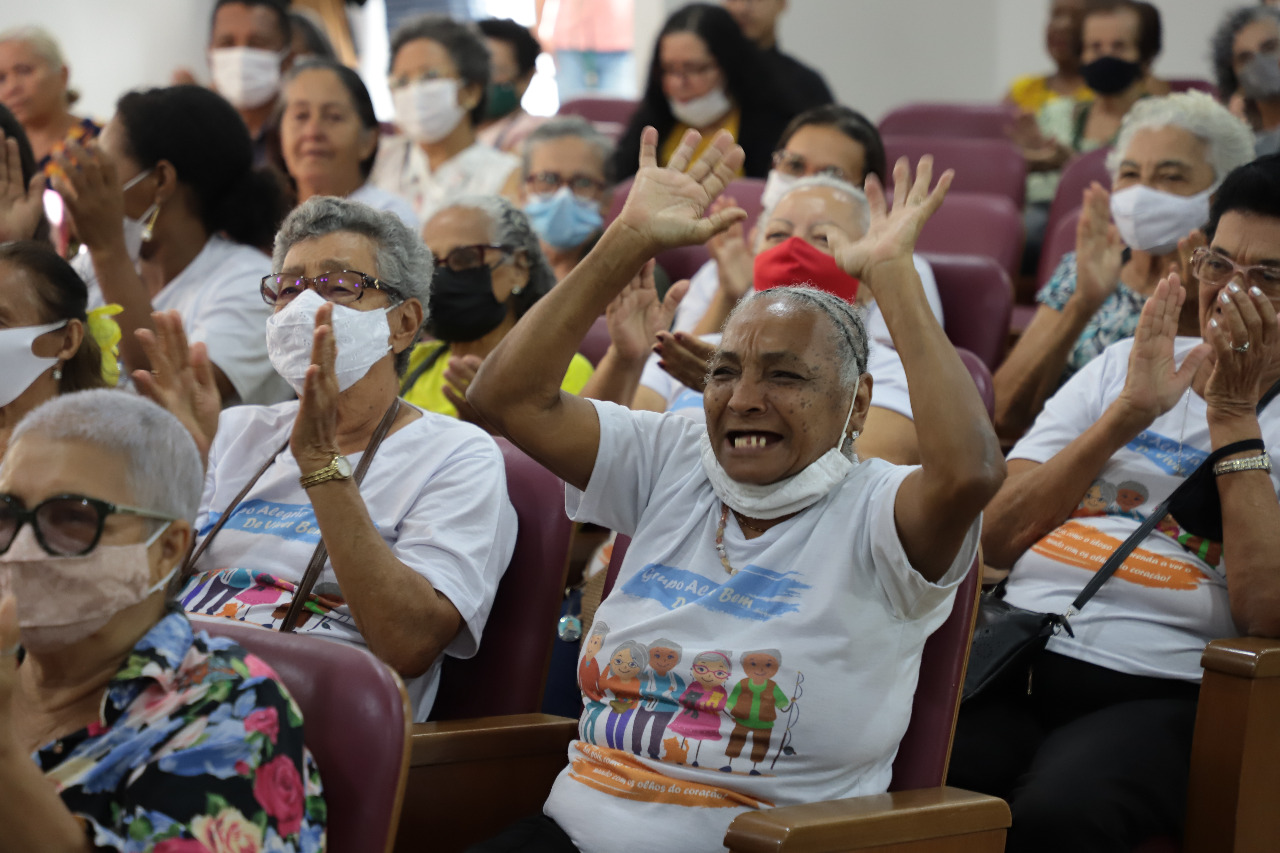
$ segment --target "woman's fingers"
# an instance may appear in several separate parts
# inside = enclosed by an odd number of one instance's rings
[[[641,132],[639,165],[641,169],[657,166],[657,155],[658,133],[654,127],[646,126]]]
[[[694,151],[701,139],[701,135],[695,130],[687,130],[681,139],[675,151],[667,164],[667,168],[686,173],[692,160]]]
[[[911,177],[910,166],[908,158],[903,156],[896,161],[893,171],[894,183],[894,195],[891,210],[896,212],[906,204],[911,187]]]
[[[864,182],[864,192],[867,198],[870,217],[873,222],[884,218],[887,212],[887,201],[883,185],[879,178],[873,174],[869,174]]]

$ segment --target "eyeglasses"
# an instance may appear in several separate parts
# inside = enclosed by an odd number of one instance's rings
[[[495,244],[475,244],[456,247],[441,258],[437,258],[437,264],[446,267],[455,272],[463,272],[484,266],[495,267],[514,254],[515,250],[511,247]],[[497,262],[489,263],[487,259],[489,252],[500,252],[501,256]]]
[[[718,69],[718,65],[714,61],[698,64],[687,64],[679,66],[664,66],[660,68],[660,73],[663,78],[677,78],[683,80],[695,77],[703,77]]]
[[[56,556],[80,556],[88,553],[96,547],[100,539],[107,515],[118,514],[170,521],[178,520],[174,516],[78,495],[58,495],[45,499],[30,510],[25,509],[21,500],[10,494],[0,494],[0,555],[7,552],[25,523],[31,523],[38,543],[46,553]]]
[[[605,188],[605,183],[588,175],[577,173],[567,176],[553,171],[542,171],[529,174],[525,180],[526,187],[532,192],[539,195],[555,193],[561,186],[568,186],[575,195],[590,198],[599,193]]]
[[[388,87],[392,90],[400,89],[415,83],[426,81],[441,79],[450,79],[455,80],[458,79],[438,70],[432,69],[413,75],[399,75],[388,78]]]
[[[391,292],[386,284],[375,278],[361,272],[349,270],[342,270],[309,277],[285,274],[271,274],[261,278],[260,293],[266,303],[273,306],[287,303],[297,296],[304,290],[310,288],[327,301],[339,304],[350,304],[361,299],[366,289],[382,290],[391,298]]]
[[[1203,247],[1193,251],[1191,271],[1201,283],[1213,286],[1224,285],[1239,275],[1248,287],[1256,287],[1270,297],[1280,297],[1280,267],[1268,265],[1243,266],[1220,254],[1215,253]]]
[[[843,169],[837,166],[829,166],[810,172],[807,159],[801,155],[779,149],[772,154],[772,167],[782,173],[796,177],[803,177],[813,175],[823,175],[846,181],[852,180]]]
[[[722,669],[714,669],[704,664],[695,664],[692,668],[695,673],[701,675],[712,674],[716,677],[722,679],[727,679],[731,673]]]

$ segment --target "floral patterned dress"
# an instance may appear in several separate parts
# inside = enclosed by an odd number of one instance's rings
[[[1072,348],[1059,383],[1061,385],[1111,344],[1134,335],[1142,308],[1146,298],[1120,283],[1090,320]],[[1050,279],[1036,296],[1036,301],[1061,313],[1075,291],[1077,283],[1076,252],[1065,253]]]
[[[182,612],[170,612],[141,639],[109,684],[97,724],[46,745],[33,756],[73,814],[81,819],[95,847],[126,853],[259,853],[311,853],[324,850],[326,813],[319,773],[304,743],[300,711],[270,667],[229,640],[196,633]]]

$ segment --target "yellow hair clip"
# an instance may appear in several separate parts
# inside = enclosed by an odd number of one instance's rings
[[[118,345],[122,338],[122,331],[113,316],[122,312],[124,308],[117,304],[108,304],[88,312],[87,317],[88,332],[97,343],[101,351],[103,379],[108,387],[115,387],[119,381],[120,369]]]

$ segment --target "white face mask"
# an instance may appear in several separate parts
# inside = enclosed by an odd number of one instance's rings
[[[722,87],[717,87],[703,95],[682,103],[668,98],[669,106],[675,118],[682,123],[692,128],[701,128],[709,126],[729,112],[732,105]]]
[[[267,351],[271,365],[300,396],[303,391],[307,369],[311,363],[316,315],[325,300],[309,288],[297,296],[283,309],[268,318],[266,332]],[[335,371],[340,392],[345,391],[366,375],[369,369],[390,351],[390,329],[386,313],[392,309],[361,311],[341,305],[333,305],[332,325],[337,349]]]
[[[44,334],[66,326],[66,319],[43,325],[0,329],[0,363],[5,367],[0,372],[0,407],[9,405],[23,393],[44,372],[58,363],[58,358],[36,356],[32,350],[32,345],[37,338]]]
[[[132,263],[136,266],[140,260],[142,245],[152,239],[153,235],[154,221],[153,217],[158,210],[158,202],[153,202],[144,212],[140,219],[132,219],[126,215],[123,219],[124,235],[127,253]],[[122,192],[128,190],[152,173],[153,169],[147,169],[126,182],[122,187]]]
[[[453,132],[467,112],[457,101],[461,83],[457,79],[437,78],[416,81],[395,89],[392,93],[397,125],[404,133],[417,142],[434,143],[443,139]]]
[[[845,438],[857,398],[855,390],[850,409],[836,445],[795,475],[775,483],[765,485],[745,484],[731,478],[719,463],[706,430],[700,437],[701,463],[716,495],[725,504],[738,513],[749,518],[768,520],[778,518],[801,511],[824,497],[847,476],[854,463],[839,450]]]
[[[210,65],[214,89],[237,109],[250,109],[262,106],[274,99],[280,91],[282,54],[274,51],[249,47],[228,47],[215,49],[210,52]]]
[[[761,195],[761,210],[771,209],[801,178],[780,172],[773,168],[768,173],[765,186]]]
[[[7,552],[0,556],[0,592],[11,592],[17,597],[20,644],[29,651],[38,653],[58,649],[85,639],[108,623],[117,613],[144,600],[165,587],[181,564],[176,564],[164,578],[149,584],[150,573],[148,549],[171,525],[167,522],[144,542],[125,545],[99,545],[88,554],[72,557],[52,556],[41,548],[29,526],[20,531]]]
[[[1183,196],[1161,191],[1139,184],[1113,193],[1110,202],[1112,217],[1123,241],[1130,248],[1159,255],[1175,250],[1179,240],[1208,222],[1210,211],[1210,197],[1216,186],[1193,196]]]

